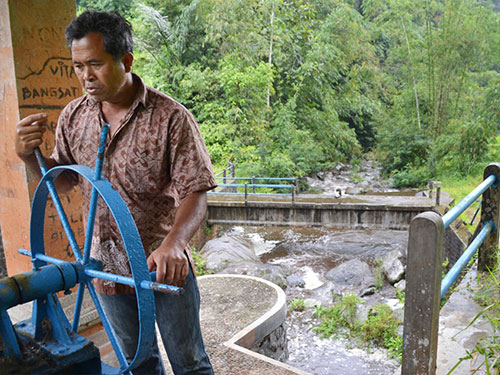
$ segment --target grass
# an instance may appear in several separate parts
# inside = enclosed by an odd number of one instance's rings
[[[306,306],[304,299],[292,298],[289,303],[289,307],[290,311],[301,311],[305,310]]]
[[[215,273],[211,270],[208,270],[206,267],[207,262],[201,253],[194,248],[191,248],[191,251],[194,264],[196,273],[199,276]]]
[[[483,175],[480,173],[461,178],[457,177],[445,177],[441,178],[442,185],[440,190],[446,192],[455,199],[455,205],[464,198],[483,181]],[[460,219],[465,223],[466,227],[470,232],[474,232],[480,218],[478,213],[472,225],[470,223],[479,206],[479,200],[477,200],[467,209],[460,215]]]
[[[356,318],[356,313],[358,304],[364,302],[353,294],[344,296],[338,303],[329,308],[316,307],[315,316],[321,319],[320,325],[313,330],[319,334],[324,338],[339,336],[343,336],[359,342],[362,345],[375,345],[387,349],[391,357],[401,360],[402,352],[402,338],[398,334],[398,329],[401,324],[394,316],[390,307],[384,304],[377,305],[371,308],[366,322],[359,322]]]

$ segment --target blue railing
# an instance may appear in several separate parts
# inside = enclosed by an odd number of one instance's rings
[[[245,196],[245,201],[249,195],[261,196],[276,195],[291,195],[293,200],[298,191],[297,179],[292,177],[235,177],[235,165],[231,161],[226,168],[215,175],[219,190],[220,191],[211,191],[210,194],[237,195]],[[257,189],[262,189],[264,188],[273,190],[271,192],[265,191],[258,192]],[[285,190],[290,192],[283,193],[278,190]],[[282,183],[288,181],[293,182],[290,184]]]
[[[435,212],[430,211],[419,214],[412,220],[409,233],[406,276],[402,371],[402,375],[427,374],[435,374],[438,341],[439,319],[442,298],[445,296],[474,255],[479,249],[478,266],[479,271],[487,271],[496,265],[496,253],[498,249],[498,235],[497,231],[500,226],[500,190],[497,185],[500,180],[500,164],[492,163],[484,171],[485,180],[448,212],[442,216]],[[444,232],[463,212],[479,198],[481,199],[481,217],[478,227],[478,234],[447,273],[442,280],[444,252]]]
[[[235,167],[233,163],[231,162],[229,162],[227,167],[223,170],[215,175],[216,179],[218,183],[226,183],[226,178],[228,175],[232,177],[236,176],[235,175]]]
[[[441,288],[441,298],[443,298],[446,293],[455,281],[462,270],[467,264],[490,232],[494,231],[494,224],[490,221],[483,223],[482,229],[478,235],[448,272],[442,281]],[[490,175],[477,187],[448,212],[443,217],[443,225],[445,229],[455,220],[490,187],[496,182],[496,175]]]

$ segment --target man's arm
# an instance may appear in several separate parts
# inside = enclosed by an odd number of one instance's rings
[[[205,216],[207,208],[207,196],[205,191],[192,193],[184,198],[177,209],[172,229],[159,246],[147,259],[150,272],[156,268],[156,281],[172,285],[183,286],[189,271],[189,265],[188,260],[184,252],[189,242],[202,222]]]
[[[41,179],[42,175],[36,158],[34,152],[35,148],[40,146],[43,142],[43,135],[46,129],[47,119],[47,115],[44,113],[39,113],[25,117],[17,124],[16,129],[15,150],[20,159],[24,161],[24,162],[36,177],[39,181]],[[57,191],[62,193],[70,191],[76,184],[75,180],[70,178],[66,173],[63,173],[54,181]],[[50,169],[58,164],[52,159],[44,156],[44,159],[48,169]]]

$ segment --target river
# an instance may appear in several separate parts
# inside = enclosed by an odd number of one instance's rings
[[[301,278],[305,282],[300,286],[290,286],[286,288],[287,299],[297,298],[304,299],[309,307],[304,311],[291,311],[287,319],[287,332],[289,356],[288,360],[289,364],[317,375],[343,374],[370,375],[393,375],[400,365],[394,360],[389,359],[387,351],[375,348],[365,349],[354,348],[352,343],[344,339],[322,338],[312,329],[320,323],[314,316],[314,308],[325,295],[321,295],[322,286],[326,281],[325,274],[331,269],[342,262],[355,258],[365,261],[374,268],[376,259],[382,257],[389,251],[407,246],[407,231],[381,230],[345,230],[305,227],[236,227],[231,230],[251,240],[262,262],[281,266],[286,273]],[[365,297],[369,299],[377,298],[380,303],[394,297],[394,288],[387,284],[377,296]]]

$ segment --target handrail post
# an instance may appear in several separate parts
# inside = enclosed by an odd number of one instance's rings
[[[245,197],[245,204],[249,203],[248,202],[248,183],[245,183],[244,187]]]
[[[410,225],[408,245],[404,321],[402,371],[402,375],[435,375],[436,371],[437,345],[439,322],[441,277],[442,269],[444,228],[442,218],[435,212],[425,212],[415,216]]]
[[[492,270],[496,264],[496,254],[499,242],[498,229],[500,226],[499,214],[500,196],[500,189],[498,189],[500,182],[500,163],[491,163],[484,169],[484,179],[493,174],[496,176],[496,180],[494,184],[483,193],[481,207],[481,221],[478,228],[481,228],[485,222],[491,221],[494,225],[495,232],[486,237],[482,245],[480,246],[478,254],[478,270],[483,271]]]
[[[223,170],[223,184],[226,184],[226,174],[227,168]]]

